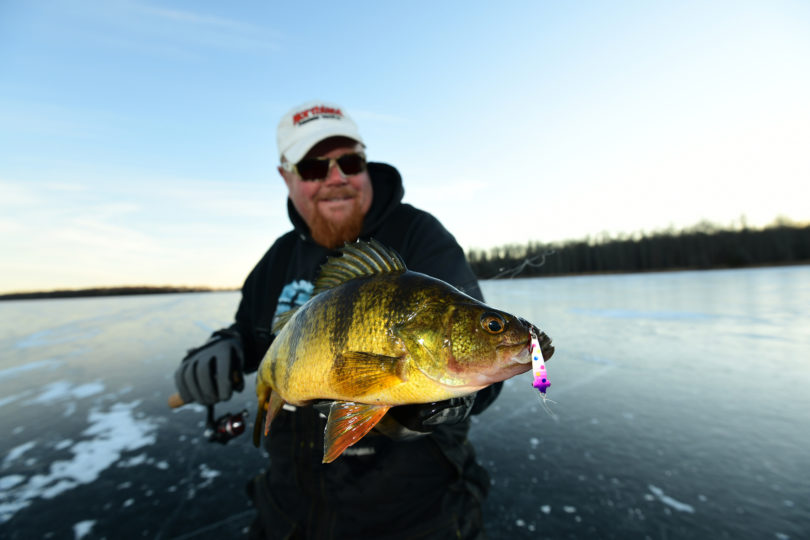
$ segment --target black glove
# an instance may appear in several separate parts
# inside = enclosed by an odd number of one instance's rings
[[[390,426],[382,431],[393,438],[406,438],[413,435],[424,434],[434,431],[440,425],[450,425],[460,423],[469,417],[476,399],[476,393],[447,400],[421,404],[416,404],[393,407],[388,411],[386,417],[390,417],[403,428],[399,434]]]
[[[244,387],[243,367],[244,359],[240,336],[236,331],[225,330],[217,332],[201,347],[189,351],[174,374],[176,389],[185,403],[195,402],[205,405],[227,400],[231,397],[233,390],[241,391]]]
[[[405,440],[423,436],[435,430],[437,426],[459,423],[469,417],[476,399],[476,393],[461,397],[437,402],[397,406],[392,407],[382,419],[376,424],[375,429],[392,439],[399,440]],[[328,417],[332,401],[328,400],[320,400],[313,403],[314,408],[324,417]]]

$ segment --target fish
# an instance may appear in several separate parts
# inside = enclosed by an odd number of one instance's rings
[[[324,433],[324,464],[332,461],[371,430],[392,406],[440,401],[473,393],[492,384],[531,370],[530,346],[534,325],[521,318],[489,306],[438,279],[408,269],[398,253],[373,239],[344,244],[338,256],[329,257],[322,267],[309,301],[276,317],[273,329],[275,338],[258,367],[256,388],[258,408],[253,437],[255,446],[259,447],[263,415],[264,435],[268,435],[272,422],[285,403],[301,407],[324,399],[331,403]],[[549,339],[544,333],[544,356],[554,353]]]

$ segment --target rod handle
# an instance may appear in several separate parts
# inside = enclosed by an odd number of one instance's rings
[[[168,403],[169,407],[173,409],[178,408],[186,404],[178,393],[173,393],[175,394],[170,395],[168,399]]]

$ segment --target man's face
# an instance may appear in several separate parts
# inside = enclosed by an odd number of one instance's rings
[[[333,164],[324,180],[312,181],[304,181],[294,172],[287,171],[279,166],[279,170],[287,185],[292,203],[309,227],[314,240],[325,247],[336,248],[357,239],[361,231],[364,217],[371,205],[372,197],[372,186],[367,170],[352,176],[344,176],[337,165]],[[332,142],[328,140],[316,145],[305,157],[337,158],[345,154],[357,152],[357,146],[344,140]]]

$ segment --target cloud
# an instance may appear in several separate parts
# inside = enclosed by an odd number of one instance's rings
[[[87,177],[81,180],[25,182],[7,180],[0,182],[0,250],[7,254],[0,263],[0,272],[4,277],[2,292],[59,288],[140,284],[187,284],[234,286],[241,283],[247,270],[258,260],[274,238],[289,229],[284,202],[286,195],[283,184],[196,180],[189,178],[156,177],[142,178],[127,175],[112,182],[105,178]]]
[[[146,14],[153,15],[160,18],[171,20],[177,22],[186,23],[195,25],[225,28],[233,30],[243,30],[251,26],[225,18],[199,14],[192,12],[151,6],[147,4],[134,2],[129,5],[136,10]]]
[[[157,183],[148,190],[165,204],[174,203],[183,207],[187,211],[191,211],[210,220],[220,217],[231,217],[264,219],[270,217],[286,219],[286,207],[283,203],[287,198],[282,186],[264,185],[257,186],[231,181],[215,182],[184,179]],[[139,192],[144,189],[139,187]]]
[[[21,205],[32,205],[37,203],[39,199],[28,186],[24,184],[6,180],[0,180],[0,207],[9,207]]]
[[[406,188],[406,198],[415,202],[417,206],[436,208],[441,205],[481,200],[482,193],[490,188],[486,181],[478,179],[440,179],[431,180],[429,176],[417,176],[423,179],[418,182],[411,182]]]
[[[158,35],[164,40],[173,42],[207,46],[224,49],[240,49],[256,51],[278,50],[281,37],[280,33],[268,31],[268,28],[229,18],[193,11],[163,8],[142,2],[127,2],[121,4],[121,16],[127,21],[127,27],[136,33]],[[131,23],[137,23],[138,15],[142,23],[140,27]],[[136,15],[134,22],[131,15]]]
[[[351,109],[349,112],[352,117],[357,121],[368,121],[389,124],[402,124],[411,122],[408,118],[388,113],[383,113],[360,109]]]
[[[80,184],[71,182],[49,181],[44,184],[48,189],[52,191],[73,192],[82,192],[87,190],[87,186]]]
[[[134,252],[144,254],[159,254],[162,250],[158,239],[129,227],[114,226],[102,219],[77,218],[70,221],[57,229],[50,231],[49,235],[55,243],[71,246],[71,250],[83,250],[89,248],[100,254],[108,255],[119,252]]]
[[[0,98],[0,119],[1,117],[0,135],[13,133],[18,142],[27,135],[77,139],[98,139],[108,135],[121,117],[96,108],[84,106],[79,108],[50,101],[31,99],[4,99]]]

